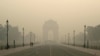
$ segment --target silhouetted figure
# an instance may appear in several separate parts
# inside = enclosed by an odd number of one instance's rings
[[[31,42],[30,44],[31,48],[33,46],[33,42]]]
[[[15,41],[14,39],[14,48],[16,48]]]

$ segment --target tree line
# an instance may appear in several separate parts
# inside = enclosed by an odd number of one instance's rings
[[[99,48],[100,50],[100,25],[95,26],[94,27],[92,26],[87,26],[86,31],[86,45],[87,45],[92,48]],[[84,43],[84,32],[80,32],[77,36],[76,34],[76,44],[79,45],[83,45]]]
[[[18,27],[14,27],[10,25],[9,26],[9,41],[10,45],[12,45],[14,40],[16,41],[16,44],[20,44],[21,42],[21,36],[22,38],[21,32],[20,32]],[[4,46],[5,44],[6,46],[7,33],[7,29],[6,25],[2,26],[4,25],[0,24],[0,44]]]

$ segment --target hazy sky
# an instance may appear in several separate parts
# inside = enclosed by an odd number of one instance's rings
[[[23,27],[25,27],[26,31],[27,32],[31,31],[31,30],[41,36],[42,31],[42,27],[45,22],[46,21],[50,19],[57,21],[57,22],[59,25],[60,31],[59,31],[63,36],[65,33],[72,32],[73,28],[74,29],[78,32],[81,32],[83,30],[83,26],[84,24],[92,26],[96,26],[96,25],[100,24],[100,0],[0,0],[0,24],[5,24],[6,19],[9,19],[11,25],[16,26],[17,26],[21,29]]]

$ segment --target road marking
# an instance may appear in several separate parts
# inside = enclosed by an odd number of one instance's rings
[[[50,56],[52,56],[52,47],[50,45]]]

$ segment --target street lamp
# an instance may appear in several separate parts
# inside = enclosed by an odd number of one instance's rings
[[[6,48],[9,49],[8,37],[9,25],[9,21],[8,20],[6,21],[7,27],[7,44]]]
[[[35,32],[34,34],[34,45],[35,43],[35,38],[36,40]]]
[[[68,44],[69,46],[70,37],[70,33],[68,33]]]
[[[3,46],[2,43],[3,45],[2,33],[2,28],[0,28],[0,32],[1,38],[1,48],[2,50]]]
[[[22,29],[23,31],[23,48],[24,46],[24,28]]]
[[[73,44],[75,47],[75,30],[73,30]]]
[[[30,44],[31,44],[32,32],[30,32]]]
[[[66,34],[65,36],[65,45],[66,43]]]
[[[86,25],[84,25],[84,49],[86,46]]]

